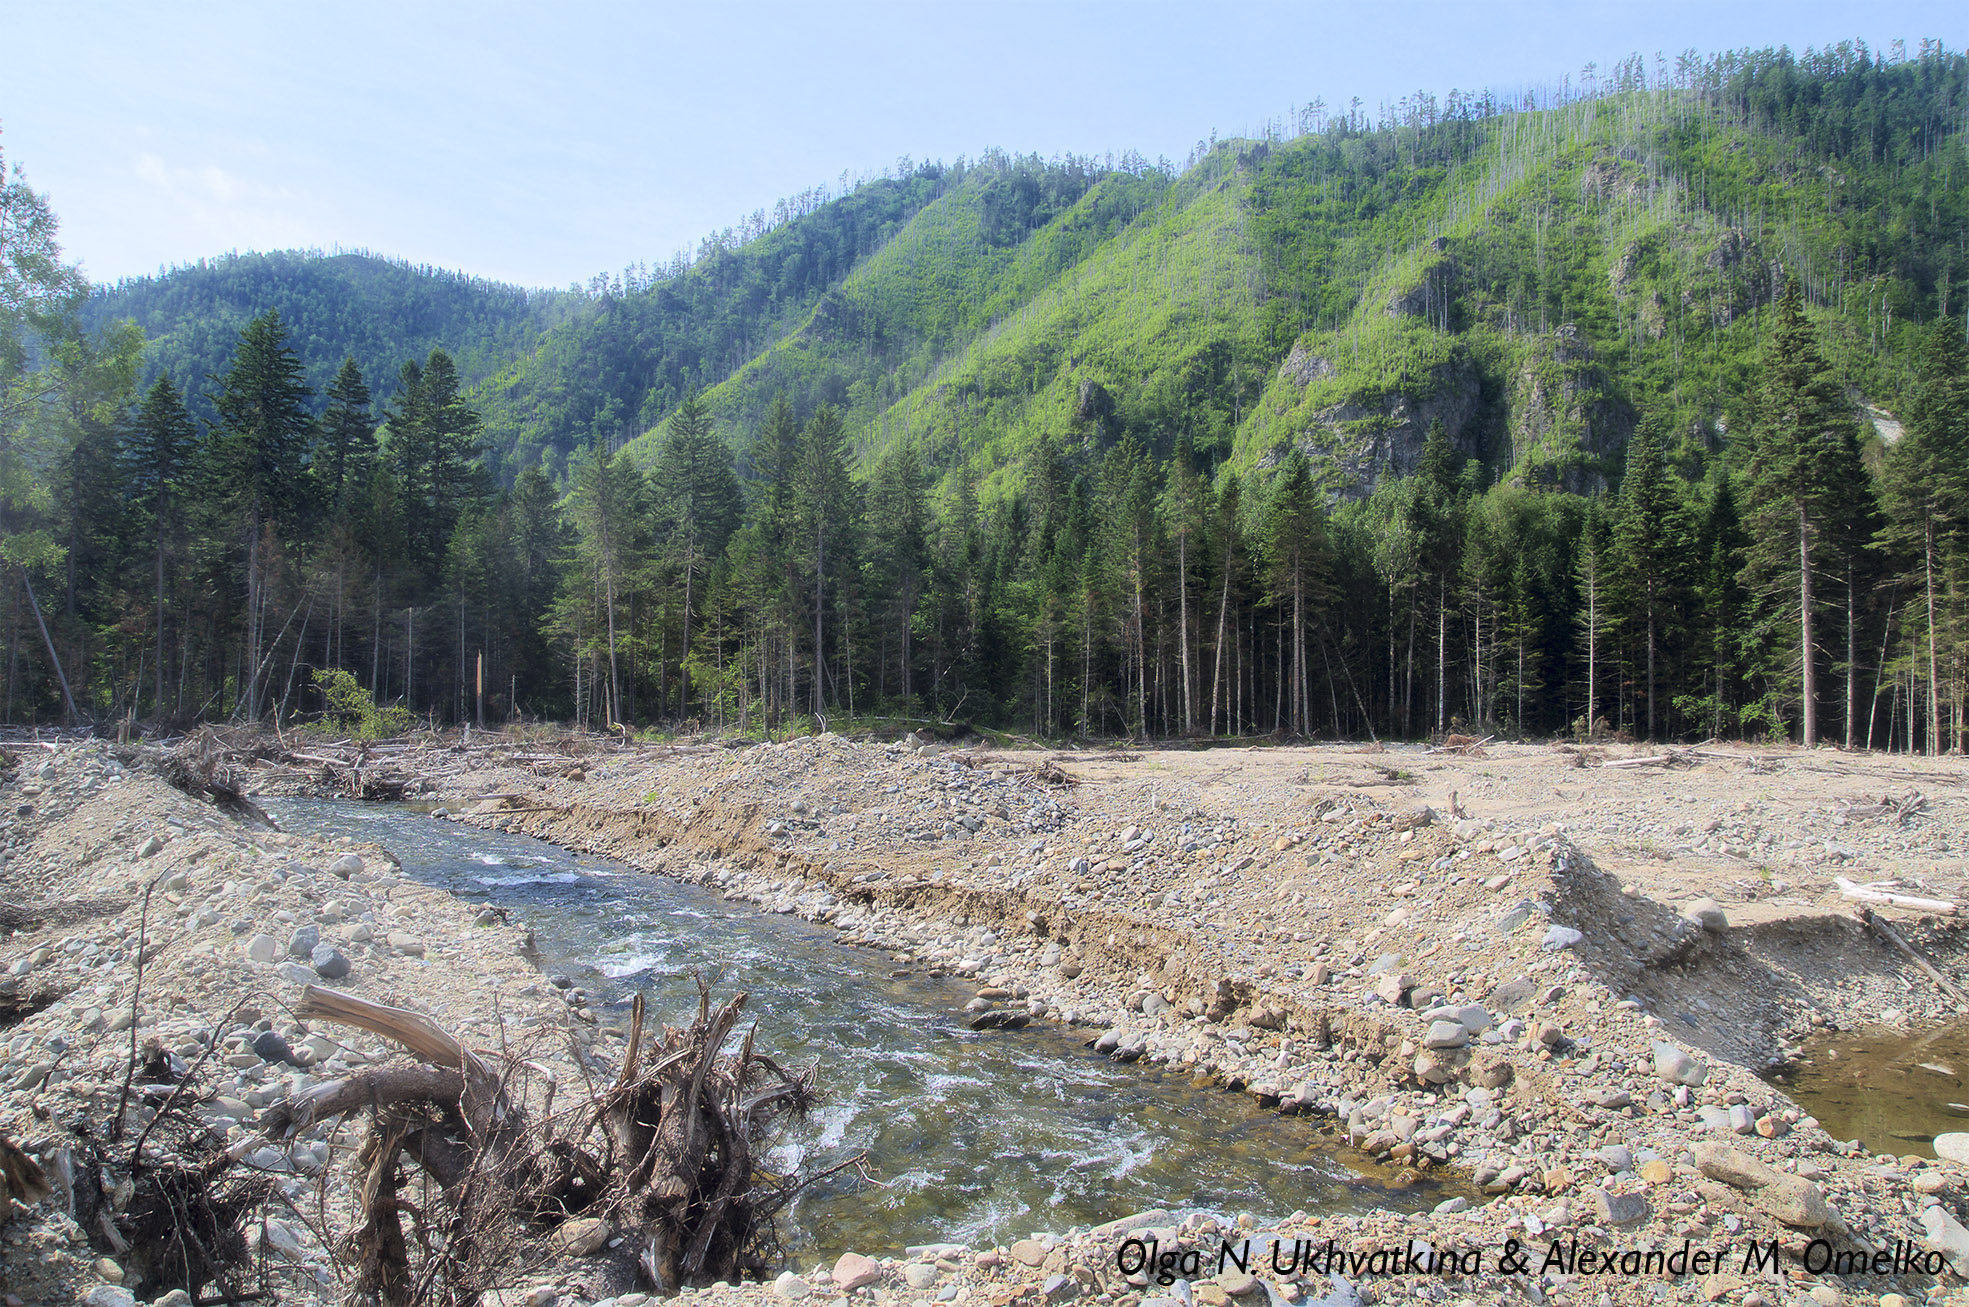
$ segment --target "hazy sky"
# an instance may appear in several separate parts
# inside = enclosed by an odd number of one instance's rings
[[[418,3],[187,5],[0,0],[6,53],[0,81],[0,148],[55,205],[68,254],[103,281],[235,249],[356,246],[527,285],[562,285],[639,261],[657,262],[775,199],[842,175],[889,169],[900,156],[948,159],[994,147],[1045,154],[1134,150],[1179,160],[1201,136],[1245,132],[1319,96],[1337,106],[1357,95],[1370,107],[1413,91],[1546,84],[1628,54],[1864,39],[1876,47],[1934,36],[1959,49],[1967,34],[1962,0],[1593,3],[1514,0],[1194,3],[784,4]]]

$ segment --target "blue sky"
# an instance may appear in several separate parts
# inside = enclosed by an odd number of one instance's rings
[[[1244,133],[1318,96],[1337,106],[1358,95],[1369,107],[1411,92],[1546,84],[1628,55],[1863,39],[1880,49],[1896,38],[1965,44],[1963,5],[1919,2],[1655,3],[1331,3],[649,4],[158,4],[0,2],[10,52],[0,90],[0,148],[57,207],[67,254],[104,281],[235,249],[356,246],[525,285],[560,286],[640,261],[655,263],[784,195],[913,159],[975,156],[990,146],[1045,155],[1133,150],[1179,160],[1200,137]]]

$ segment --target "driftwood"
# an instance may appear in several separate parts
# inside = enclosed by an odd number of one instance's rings
[[[1889,925],[1870,909],[1862,909],[1860,915],[1862,921],[1909,959],[1947,995],[1959,1004],[1969,1000],[1958,987],[1944,977],[1935,967],[1922,957]]]
[[[1465,756],[1485,756],[1483,746],[1495,740],[1495,735],[1486,736],[1481,738],[1457,734],[1446,736],[1442,744],[1424,750],[1428,754],[1453,754]]]
[[[475,1051],[423,1015],[317,986],[305,987],[295,1015],[350,1026],[391,1039],[417,1062],[372,1067],[314,1085],[266,1110],[262,1130],[280,1139],[331,1117],[363,1111],[371,1120],[356,1160],[360,1184],[357,1225],[342,1243],[357,1291],[384,1307],[470,1302],[516,1266],[531,1233],[578,1215],[600,1215],[625,1236],[610,1257],[620,1283],[671,1293],[683,1286],[758,1276],[777,1261],[772,1219],[807,1185],[861,1159],[807,1177],[773,1177],[758,1164],[778,1118],[805,1112],[817,1100],[813,1068],[793,1074],[753,1048],[753,1031],[737,1032],[744,994],[714,1009],[701,980],[697,1017],[686,1027],[649,1031],[638,995],[627,1050],[615,1079],[559,1115],[551,1114],[554,1084],[526,1093],[520,1078],[546,1069],[518,1057]]]
[[[1943,915],[1954,915],[1958,911],[1957,905],[1949,901],[1890,893],[1882,887],[1896,883],[1891,881],[1857,884],[1843,877],[1835,877],[1835,883],[1843,897],[1865,902],[1879,903],[1921,911],[1934,912]]]
[[[1891,796],[1884,796],[1876,803],[1841,804],[1836,806],[1835,815],[1851,820],[1890,817],[1894,818],[1896,825],[1905,826],[1912,817],[1927,807],[1926,797],[1917,791],[1897,799]]]
[[[0,1201],[0,1216],[7,1212],[7,1202],[17,1203],[24,1207],[30,1206],[53,1193],[47,1176],[42,1166],[12,1142],[4,1133],[0,1133]]]

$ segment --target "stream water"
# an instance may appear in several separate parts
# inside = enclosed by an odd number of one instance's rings
[[[1912,1036],[1883,1030],[1822,1034],[1808,1041],[1801,1056],[1785,1064],[1769,1078],[1820,1120],[1825,1129],[1837,1139],[1857,1139],[1874,1152],[1934,1156],[1932,1140],[1939,1133],[1969,1131],[1969,1026],[1954,1024]]]
[[[970,1031],[960,1011],[971,990],[915,972],[895,975],[885,954],[841,946],[830,929],[722,899],[708,891],[514,834],[483,831],[429,818],[410,807],[289,800],[265,804],[286,830],[378,842],[401,859],[405,874],[465,898],[508,908],[532,929],[547,969],[565,973],[618,1015],[636,990],[646,993],[653,1017],[680,1022],[696,1007],[695,969],[720,997],[744,990],[762,1049],[791,1066],[819,1059],[822,1106],[783,1135],[774,1162],[822,1164],[866,1150],[875,1187],[848,1174],[809,1192],[781,1225],[788,1251],[828,1255],[851,1248],[871,1252],[945,1240],[980,1244],[1097,1222],[1147,1208],[1201,1208],[1221,1215],[1424,1208],[1446,1195],[1426,1185],[1396,1189],[1349,1168],[1311,1124],[1261,1110],[1242,1095],[1196,1091],[1178,1074],[1113,1064],[1053,1026],[984,1034]]]

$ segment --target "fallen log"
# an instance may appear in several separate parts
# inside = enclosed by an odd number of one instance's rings
[[[1889,925],[1870,909],[1861,909],[1860,919],[1877,934],[1891,944],[1911,961],[1948,996],[1960,1004],[1969,1000],[1967,996],[1918,953]]]
[[[1835,877],[1835,883],[1843,897],[1865,902],[1879,903],[1921,911],[1934,912],[1943,915],[1955,915],[1958,909],[1954,902],[1890,893],[1880,887],[1895,882],[1877,882],[1863,885],[1855,883],[1843,877]]]

